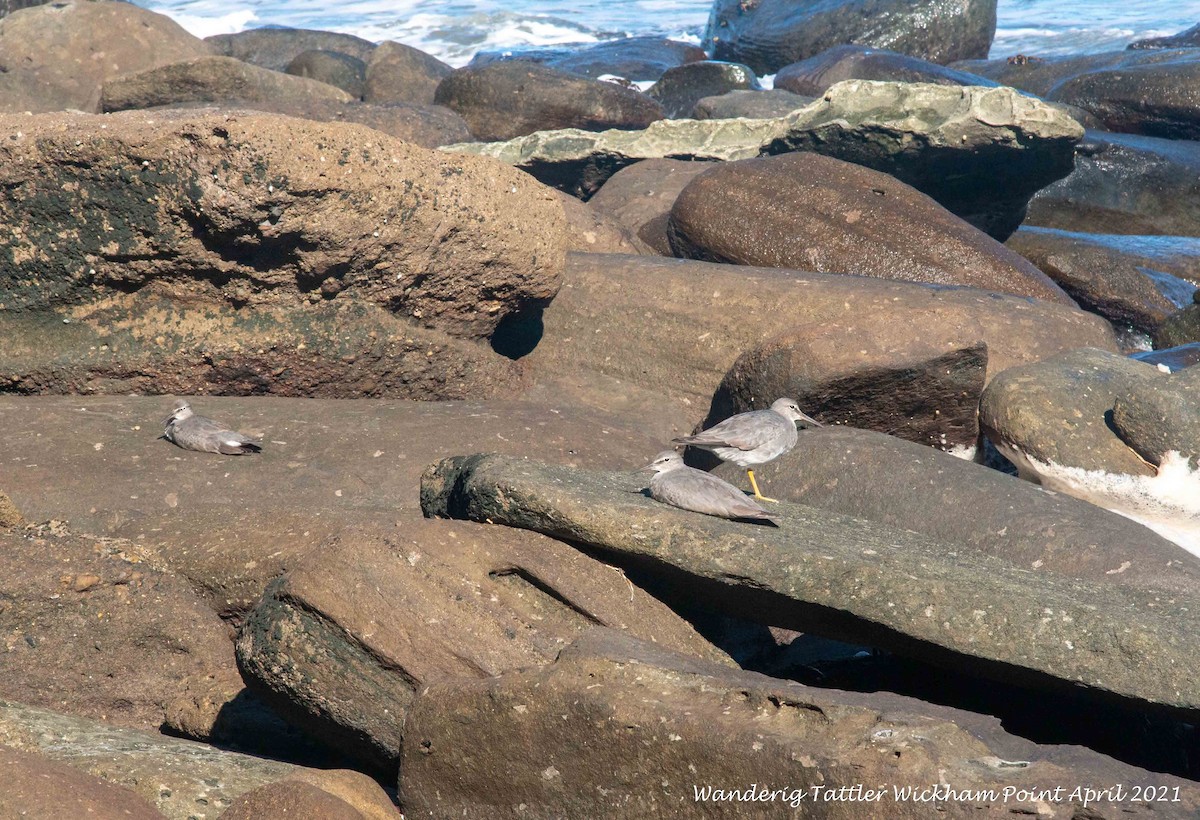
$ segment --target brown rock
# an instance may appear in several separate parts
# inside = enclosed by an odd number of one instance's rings
[[[101,0],[65,0],[14,12],[0,20],[0,63],[17,72],[17,82],[10,84],[6,74],[5,90],[0,92],[0,110],[11,112],[44,112],[70,109],[97,112],[102,86],[115,77],[209,54],[209,47],[166,16],[148,11],[130,3]]]
[[[598,43],[584,48],[570,49],[569,54],[546,61],[549,67],[596,79],[604,75],[612,75],[635,82],[652,82],[657,80],[670,68],[707,59],[706,51],[693,44],[651,36],[621,38]]]
[[[251,29],[232,34],[219,34],[204,39],[214,53],[235,58],[258,66],[276,71],[282,71],[301,53],[312,50],[323,50],[343,53],[366,62],[376,47],[373,42],[351,35],[328,31],[272,27]]]
[[[0,491],[0,530],[13,528],[24,525],[25,521],[19,510],[16,506],[6,494]]]
[[[283,780],[265,785],[241,795],[220,815],[225,820],[261,820],[265,818],[293,818],[309,820],[364,820],[365,815],[341,799],[313,785],[302,781]],[[400,818],[398,810],[395,815]]]
[[[0,816],[27,818],[31,820],[55,820],[87,817],[96,820],[161,820],[163,816],[142,798],[128,789],[111,785],[63,764],[53,762],[37,755],[0,745],[0,774],[5,786],[0,792]]]
[[[302,115],[309,119],[332,122],[351,122],[365,125],[405,141],[427,148],[434,148],[444,145],[469,141],[473,139],[465,122],[458,114],[442,106],[399,103],[385,104],[357,103],[319,105],[310,108]]]
[[[951,64],[952,68],[989,78],[1003,85],[1027,91],[1040,97],[1047,97],[1056,86],[1078,76],[1094,71],[1127,68],[1175,60],[1188,52],[1180,50],[1158,50],[1141,52],[1113,51],[1058,57],[1052,57],[1029,59],[1011,59],[1012,55],[990,60],[965,60]]]
[[[321,81],[341,89],[355,99],[361,99],[365,92],[365,76],[366,64],[362,59],[335,51],[319,50],[309,50],[301,53],[289,63],[284,72],[289,74]]]
[[[610,129],[639,130],[664,116],[658,103],[640,92],[522,61],[507,61],[456,70],[438,86],[435,101],[456,111],[466,120],[471,131],[479,141],[504,140],[539,131],[566,128],[600,131]]]
[[[556,192],[560,195],[569,228],[567,234],[570,251],[595,253],[654,254],[654,250],[641,239],[632,229],[601,210],[590,207],[575,197],[563,192]]]
[[[9,124],[21,136],[5,141],[0,157],[7,194],[0,215],[19,237],[10,246],[17,262],[0,272],[0,299],[10,311],[86,303],[116,294],[154,293],[188,305],[227,304],[236,308],[293,305],[335,297],[373,303],[459,337],[486,338],[508,314],[544,305],[557,291],[565,244],[562,209],[554,195],[526,175],[487,160],[430,152],[360,126],[316,123],[263,114],[231,115],[139,112],[107,117],[66,116],[23,117]],[[79,197],[86,197],[92,207],[79,211]]]
[[[671,207],[681,191],[695,176],[712,167],[709,163],[664,159],[649,159],[631,165],[619,171],[606,181],[601,189],[587,201],[589,205],[605,212],[630,229],[660,255],[673,256],[667,236],[667,225]]]
[[[437,88],[441,81],[452,74],[454,69],[431,55],[401,43],[386,41],[376,48],[366,66],[366,86],[364,98],[368,102],[380,104],[403,103],[430,105],[434,103]]]
[[[725,657],[673,612],[625,579],[620,571],[589,558],[565,544],[531,533],[456,522],[415,520],[391,531],[345,531],[271,586],[242,627],[238,645],[239,665],[246,679],[275,708],[314,735],[379,771],[393,774],[399,757],[406,709],[420,685],[443,677],[486,677],[522,667],[549,663],[568,642],[595,624],[620,627],[644,639],[712,661]]]
[[[711,261],[832,272],[945,285],[951,284],[1074,304],[1051,280],[1021,257],[953,215],[925,195],[886,174],[817,154],[795,153],[772,157],[721,163],[693,179],[674,202],[667,233],[676,256]]]
[[[950,68],[915,57],[893,51],[860,45],[845,44],[833,47],[805,60],[788,65],[780,69],[775,76],[774,87],[802,95],[820,96],[835,83],[851,79],[931,83],[943,85],[976,86],[998,86],[994,80]]]

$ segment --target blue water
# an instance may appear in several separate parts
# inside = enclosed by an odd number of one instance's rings
[[[466,64],[477,50],[594,42],[630,35],[656,34],[699,42],[712,0],[439,0],[347,0],[341,3],[313,0],[135,0],[139,5],[170,16],[199,37],[270,25],[331,30],[355,34],[373,41],[394,40],[420,48],[455,66]],[[1200,22],[1200,0],[1146,0],[1140,3],[1113,0],[999,0],[997,37],[992,50],[992,57],[1023,53],[1041,56],[1120,49],[1134,39],[1171,34]]]

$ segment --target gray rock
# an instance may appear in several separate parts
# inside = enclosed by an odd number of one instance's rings
[[[951,63],[950,68],[990,78],[1002,85],[1020,89],[1041,97],[1047,97],[1055,87],[1067,80],[1092,71],[1133,67],[1171,61],[1187,54],[1186,50],[1136,52],[1118,51],[1045,58],[1028,55],[1012,55],[1005,58],[990,60],[967,60]]]
[[[575,50],[568,54],[551,58],[546,63],[549,67],[596,79],[605,75],[612,75],[636,82],[655,82],[670,68],[708,59],[704,50],[692,44],[650,36],[622,38]]]
[[[1027,224],[1070,231],[1097,233],[1200,236],[1200,142],[1089,131],[1078,148],[1074,169],[1069,176],[1038,191],[1029,202]]]
[[[430,105],[434,103],[438,84],[453,73],[453,67],[424,52],[402,43],[387,41],[379,45],[372,53],[366,65],[365,79],[366,85],[364,99],[368,102],[379,104],[404,103]]]
[[[285,69],[286,73],[327,83],[341,89],[355,99],[361,99],[365,92],[366,86],[365,81],[366,65],[362,59],[334,51],[312,50],[300,53]]]
[[[500,143],[445,146],[449,150],[491,156],[527,170],[542,181],[586,199],[615,172],[639,160],[662,157],[702,160],[736,160],[797,150],[812,151],[889,173],[937,200],[944,207],[998,239],[1005,239],[1022,221],[1027,200],[1036,191],[1071,172],[1074,161],[1073,148],[1083,130],[1066,115],[1040,101],[1006,88],[951,87],[922,84],[849,81],[832,86],[821,100],[778,120],[745,120],[665,121],[636,132],[613,131],[597,134],[576,130],[540,133]]]
[[[577,471],[492,454],[450,458],[428,469],[422,480],[422,507],[426,514],[498,523],[542,532],[671,577],[673,584],[710,609],[754,621],[875,646],[968,673],[1032,687],[1116,700],[1138,710],[1168,710],[1187,722],[1200,715],[1200,684],[1191,673],[1190,657],[1200,648],[1199,617],[1185,599],[1106,583],[1032,574],[1002,559],[966,552],[960,545],[797,504],[772,505],[780,526],[762,527],[682,511],[654,502],[636,491],[645,484],[634,474]]]
[[[982,793],[977,799],[939,803],[937,816],[960,818],[1016,812],[1032,814],[1051,803],[1036,801],[1033,792],[1051,794],[1064,783],[1146,783],[1180,795],[1180,803],[1093,802],[1084,810],[1080,799],[1053,801],[1054,811],[1083,812],[1097,820],[1129,816],[1185,818],[1200,805],[1199,789],[1188,780],[1143,771],[1078,746],[1039,746],[1002,730],[996,719],[879,691],[866,694],[816,688],[707,664],[609,631],[593,630],[567,649],[554,664],[478,681],[450,680],[432,684],[420,694],[410,714],[399,787],[401,800],[410,815],[483,818],[524,814],[537,817],[739,818],[749,814],[745,800],[696,798],[704,788],[762,793],[753,806],[754,817],[859,820],[881,817],[915,820],[930,816],[930,804],[897,798],[892,787],[928,789],[939,781]],[[859,801],[822,799],[820,795],[864,794],[864,786],[879,794]],[[1000,796],[1004,786],[1014,789],[1008,800]]]
[[[213,35],[205,39],[214,53],[238,59],[266,69],[282,72],[301,53],[313,50],[335,51],[367,62],[376,46],[373,42],[348,34],[317,30],[269,27],[246,30],[238,33]]]
[[[760,74],[771,74],[789,64],[812,57],[832,47],[849,43],[888,49],[940,63],[987,56],[996,28],[996,0],[968,0],[964,2],[935,2],[916,7],[902,0],[867,2],[863,0],[838,0],[814,4],[797,0],[762,0],[750,4],[737,0],[715,0],[704,36],[704,45],[716,59],[743,62]]]
[[[697,120],[738,118],[757,119],[766,119],[783,117],[812,103],[816,98],[797,94],[782,89],[776,88],[762,91],[737,90],[718,95],[701,98],[694,107],[690,116]]]
[[[646,93],[662,105],[665,115],[670,118],[681,118],[689,116],[698,102],[705,97],[723,94],[735,90],[761,90],[758,79],[747,66],[736,63],[705,60],[691,63],[668,69]]]
[[[396,102],[383,104],[349,102],[311,105],[303,113],[304,118],[325,122],[339,122],[358,123],[413,144],[426,148],[434,148],[473,139],[465,121],[453,111],[442,106]]]
[[[932,83],[944,85],[993,87],[1000,84],[993,80],[892,51],[859,45],[842,45],[831,48],[805,60],[785,66],[775,75],[774,87],[803,95],[820,96],[832,85],[845,80],[858,79],[883,81]]]
[[[1166,48],[1171,49],[1185,47],[1200,47],[1200,24],[1173,35],[1164,37],[1149,38],[1135,41],[1126,48],[1132,50]]]
[[[1200,462],[1200,370],[1184,369],[1134,393],[1116,397],[1112,415],[1113,426],[1124,441],[1143,458],[1150,463],[1162,467],[1166,453],[1173,451],[1189,462],[1192,470],[1196,470]]]

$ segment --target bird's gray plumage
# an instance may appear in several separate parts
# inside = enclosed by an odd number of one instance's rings
[[[822,425],[801,411],[793,399],[781,398],[774,402],[770,409],[737,414],[695,435],[677,438],[672,444],[694,446],[711,451],[720,458],[746,468],[771,461],[791,450],[798,440],[796,421],[802,421],[815,426]]]
[[[742,519],[768,521],[774,523],[775,518],[734,486],[708,473],[686,466],[681,456],[672,449],[661,453],[643,470],[655,472],[649,483],[650,496],[660,502],[686,510],[729,519]]]
[[[196,415],[187,402],[180,402],[172,414],[165,420],[163,437],[184,449],[230,455],[242,455],[261,451],[261,443],[218,422],[209,418]]]

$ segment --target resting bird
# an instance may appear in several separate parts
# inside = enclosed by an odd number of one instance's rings
[[[261,452],[261,443],[253,440],[244,434],[234,431],[222,423],[195,414],[186,401],[181,401],[164,423],[164,431],[162,437],[184,449],[231,455],[238,455]]]
[[[732,462],[746,469],[755,499],[773,502],[777,500],[763,496],[759,490],[752,467],[775,459],[792,449],[797,441],[796,421],[801,421],[814,426],[823,426],[801,411],[794,399],[780,398],[771,405],[770,409],[737,414],[695,435],[673,439],[672,444],[694,446],[710,451],[724,461]]]
[[[649,484],[650,496],[656,500],[682,509],[729,519],[743,519],[775,522],[775,518],[734,486],[711,474],[685,465],[681,455],[672,450],[660,452],[642,471],[655,473]]]

